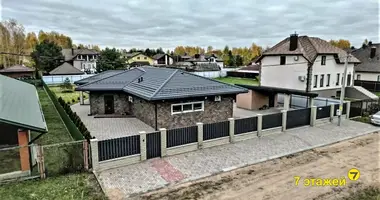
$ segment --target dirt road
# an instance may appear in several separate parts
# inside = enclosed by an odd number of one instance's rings
[[[137,198],[153,200],[156,199],[210,199],[214,200],[219,199],[248,199],[253,200],[268,199],[289,199],[293,200],[300,199],[335,199],[347,195],[349,191],[355,190],[368,185],[374,185],[378,186],[380,179],[380,135],[376,133],[328,146],[258,164],[217,175],[196,181],[172,186],[145,194]],[[347,172],[352,168],[356,168],[360,170],[360,178],[356,181],[352,181],[347,178],[347,186],[312,186],[304,186],[303,183],[304,178],[336,178],[347,177]],[[295,186],[294,176],[300,176],[301,180],[299,185]]]

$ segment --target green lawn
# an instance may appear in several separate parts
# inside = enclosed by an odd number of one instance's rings
[[[249,78],[230,77],[224,77],[220,78],[215,78],[216,80],[227,83],[232,84],[238,84],[253,85],[257,85],[260,83],[257,80]]]
[[[50,90],[55,93],[57,97],[59,97],[63,98],[65,102],[70,102],[70,104],[73,104],[73,99],[75,104],[79,102],[80,92],[75,91],[69,92],[63,90],[58,86],[49,86]],[[84,93],[84,97],[85,99],[89,96],[85,94]]]
[[[72,139],[63,122],[54,105],[45,91],[42,87],[38,87],[37,89],[41,105],[47,125],[48,129],[48,133],[45,134],[37,140],[37,143],[44,145],[65,142],[72,141]],[[36,135],[36,133],[33,134]]]
[[[83,173],[81,174],[72,174],[64,176],[54,177],[48,178],[44,180],[31,180],[20,182],[16,182],[3,185],[0,186],[0,199],[25,200],[49,200],[53,199],[66,200],[80,199],[87,200],[100,200],[107,199],[101,190],[93,174],[87,173]]]

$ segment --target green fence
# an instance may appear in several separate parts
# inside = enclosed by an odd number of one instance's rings
[[[43,82],[42,83],[45,90],[49,96],[58,112],[62,119],[65,125],[73,138],[73,139],[78,140],[83,140],[84,138],[82,134],[79,130],[78,128],[70,118],[58,101],[56,96],[54,92],[51,91],[47,85]]]

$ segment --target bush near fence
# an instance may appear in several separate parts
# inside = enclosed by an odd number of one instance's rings
[[[75,140],[83,140],[81,139],[85,138],[88,140],[92,138],[90,133],[85,126],[76,113],[74,114],[71,109],[70,106],[65,103],[61,104],[54,93],[50,90],[48,86],[43,82],[43,86],[56,108],[64,123],[71,135]],[[60,101],[63,102],[62,98]]]

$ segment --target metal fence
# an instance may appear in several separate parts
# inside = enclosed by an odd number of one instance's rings
[[[209,124],[204,124],[203,129],[203,138],[204,140],[208,140],[217,138],[229,136],[229,121],[222,121],[224,122],[220,122]]]
[[[330,116],[330,106],[319,106],[321,107],[317,107],[316,119],[329,118]]]
[[[68,78],[72,84],[73,83],[76,81],[96,75],[94,74],[89,74],[87,75],[59,75],[43,76],[42,78],[45,83],[49,85],[52,84],[60,84],[64,83],[64,81]]]
[[[173,129],[171,129],[167,131],[167,148],[192,143],[194,143],[198,141],[198,130],[197,126],[190,126],[192,127],[188,127]]]
[[[310,98],[308,97],[297,95],[291,95],[290,100],[290,107],[293,108],[297,109],[302,108],[308,108],[309,106],[309,104]],[[340,101],[336,99],[320,97],[316,97],[313,101],[313,106],[317,106],[317,107],[321,106],[325,106],[333,104],[339,104],[340,102]],[[278,99],[277,97],[278,104],[283,105],[284,103],[284,95],[282,94],[278,94]]]
[[[380,82],[374,81],[355,80],[354,83],[355,86],[360,86],[372,92],[380,92]]]
[[[292,110],[287,112],[287,116],[286,127],[289,129],[302,126],[309,125],[310,125],[311,108],[307,108],[306,109]]]
[[[282,126],[282,113],[274,113],[276,114],[264,115],[262,118],[262,129],[267,129],[271,128],[280,127]]]
[[[351,101],[350,107],[350,111],[349,116],[351,118],[355,117],[371,115],[376,113],[376,112],[380,111],[380,99],[379,101],[371,99],[367,99],[365,100],[361,100]]]
[[[98,142],[98,151],[99,161],[102,161],[117,158],[132,155],[141,153],[140,152],[140,136],[138,135],[134,135],[132,136],[124,137],[105,140],[102,140]]]
[[[147,133],[146,136],[146,141],[147,155],[147,159],[158,157],[162,156],[161,155],[161,133],[159,132],[153,132],[151,133]]]
[[[255,131],[257,131],[257,117],[249,117],[251,118],[236,119],[235,122],[235,128],[234,126],[235,131],[234,131],[236,135],[240,134]]]

